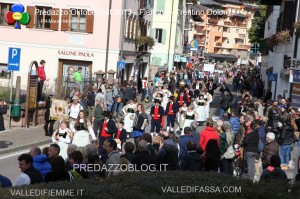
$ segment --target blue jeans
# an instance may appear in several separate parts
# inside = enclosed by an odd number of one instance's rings
[[[112,110],[112,106],[114,105],[106,104],[107,108],[108,109],[106,110],[111,112]]]
[[[255,161],[257,153],[253,152],[246,152],[246,160],[247,164],[248,176],[250,180],[253,180],[255,175]]]
[[[280,156],[281,164],[285,164],[288,165],[290,160],[290,153],[292,149],[292,145],[284,145],[280,146]]]
[[[220,115],[219,117],[221,120],[223,115],[226,111],[227,113],[228,108],[227,110],[225,110],[222,108],[220,108]]]
[[[116,98],[115,97],[114,102],[112,109],[112,113],[116,112],[116,110],[119,115],[122,111],[123,106],[123,102],[119,103],[118,103]]]
[[[143,102],[147,93],[147,91],[144,87],[142,90],[141,102]]]

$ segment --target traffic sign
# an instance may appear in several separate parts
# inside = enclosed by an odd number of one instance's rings
[[[268,81],[277,81],[278,74],[270,73],[268,75]]]
[[[117,64],[117,68],[120,69],[125,69],[125,67],[126,63],[122,61],[118,61]]]
[[[21,49],[19,48],[14,48],[10,47],[9,49],[8,60],[8,71],[20,71],[20,61]]]

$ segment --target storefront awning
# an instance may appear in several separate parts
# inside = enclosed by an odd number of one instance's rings
[[[235,62],[239,59],[235,56],[230,54],[219,54],[209,53],[205,53],[205,55],[204,55],[206,59],[216,59],[216,61],[226,61]]]

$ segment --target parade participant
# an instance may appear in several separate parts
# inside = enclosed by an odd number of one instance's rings
[[[197,117],[198,117],[198,116],[193,109],[192,105],[190,105],[189,107],[188,105],[187,112],[185,114],[185,119],[183,127],[183,129],[186,127],[191,127],[192,122],[195,122]],[[184,135],[184,131],[182,131],[181,135]]]
[[[4,121],[3,114],[6,114],[7,112],[7,105],[5,101],[0,101],[0,131],[4,131],[5,130]]]
[[[207,88],[204,88],[203,91],[203,97],[206,102],[205,111],[206,109],[206,119],[209,118],[210,112],[210,104],[213,100],[213,98],[211,94],[209,93]]]
[[[175,100],[174,96],[170,96],[169,98],[169,102],[168,102],[166,107],[165,114],[167,117],[167,131],[169,131],[169,128],[172,132],[174,130],[175,124],[176,115],[179,110],[179,108],[180,108],[178,104]],[[171,129],[170,127],[171,125]]]
[[[155,105],[151,107],[150,115],[152,116],[151,126],[151,130],[150,131],[153,136],[154,132],[155,130],[157,134],[160,132],[160,128],[162,116],[164,115],[164,111],[162,106],[160,106],[160,102],[161,103],[158,99],[155,99]]]
[[[168,90],[168,86],[166,85],[164,85],[164,89],[162,90],[163,94],[162,104],[161,102],[161,104],[164,109],[165,111],[169,100],[168,98],[173,94]]]
[[[185,119],[185,115],[187,111],[188,108],[186,103],[184,103],[182,107],[181,106],[178,113],[178,117],[179,129],[182,130],[184,125]]]
[[[214,82],[213,84],[213,79],[209,79],[209,81],[206,85],[207,90],[208,88],[208,93],[209,93],[213,96],[214,95],[214,91],[217,87],[217,86]]]
[[[187,97],[184,92],[184,90],[180,90],[180,94],[177,99],[177,101],[180,107],[182,107],[184,103],[188,104],[187,101]]]
[[[160,102],[163,98],[163,94],[164,94],[162,90],[162,87],[159,86],[155,92],[154,91],[153,98],[156,99],[160,99]]]
[[[84,109],[83,108],[80,104],[81,103],[77,103],[79,102],[79,97],[75,95],[74,95],[72,99],[73,101],[70,105],[70,111],[69,116],[70,116],[69,120],[69,124],[70,124],[74,123],[77,119],[79,115],[79,112]]]
[[[91,124],[88,120],[83,110],[82,109],[79,113],[79,115],[75,122],[70,125],[70,129],[74,132],[74,135],[72,143],[73,144],[77,145],[79,147],[84,147],[88,144],[90,144],[90,139],[89,134],[91,134],[92,138],[92,140],[96,140],[95,134]]]
[[[231,108],[231,103],[233,99],[233,96],[230,91],[226,90],[224,90],[222,94],[221,92],[220,110],[220,119],[222,119],[223,113],[228,112],[229,108]]]
[[[104,116],[104,120],[101,121],[99,125],[100,128],[99,133],[99,154],[102,155],[105,153],[103,146],[104,142],[107,140],[108,140],[112,139],[113,135],[113,134],[117,133],[118,130],[116,125],[115,121],[111,120],[111,115],[109,111],[105,111],[103,114]]]
[[[96,89],[103,91],[105,93],[106,92],[106,88],[104,83],[103,83],[101,78],[99,78],[98,77],[97,82],[94,86],[98,88]]]
[[[133,99],[130,99],[128,104],[127,105],[123,107],[123,112],[125,117],[124,118],[124,125],[125,123],[124,128],[125,128],[127,133],[130,134],[133,132],[133,122],[135,113],[137,109],[137,105],[134,103]]]
[[[143,135],[145,129],[149,122],[148,120],[148,116],[145,112],[143,104],[138,104],[137,107],[137,111],[135,113],[134,121],[133,126],[133,130],[132,137],[139,137]]]
[[[44,128],[45,132],[45,136],[51,136],[53,132],[53,128],[55,121],[50,118],[50,110],[52,102],[51,99],[53,98],[53,94],[50,94],[48,97],[47,101],[46,99],[46,104],[45,121]],[[50,123],[50,127],[49,125]]]
[[[66,122],[62,121],[60,125],[60,128],[53,133],[52,137],[52,141],[54,144],[58,144],[60,148],[60,154],[59,154],[65,161],[68,157],[67,150],[69,144],[70,144],[73,137],[73,133],[72,132],[67,126]]]
[[[192,87],[194,90],[194,96],[196,100],[199,96],[200,94],[200,92],[202,89],[202,84],[201,84],[199,79],[197,79],[196,83],[194,83]]]
[[[142,91],[141,102],[143,102],[147,93],[148,86],[147,83],[148,85],[147,81],[147,77],[144,77],[142,80]]]
[[[82,84],[83,80],[82,71],[82,67],[78,67],[77,71],[75,72],[73,77],[75,81],[75,85],[80,88],[80,91],[82,94],[83,90]]]
[[[185,88],[185,93],[187,101],[187,105],[189,106],[191,104],[193,96],[193,93],[190,89],[189,91],[190,87],[189,86]]]
[[[120,142],[120,144],[118,144],[118,147],[121,151],[122,149],[122,147],[125,142],[126,144],[127,133],[125,129],[123,128],[124,126],[124,122],[122,121],[121,120],[118,124],[118,128],[117,133],[114,134],[114,139],[115,139],[117,143]]]
[[[207,116],[206,115],[206,100],[205,102],[204,97],[202,94],[199,96],[199,100],[194,101],[194,104],[196,108],[195,109],[196,114],[197,112],[198,117],[196,119],[199,125],[203,125],[203,124],[206,120]]]
[[[97,138],[98,134],[99,126],[98,126],[101,121],[102,120],[104,119],[103,112],[106,111],[107,111],[106,106],[103,99],[101,97],[97,97],[99,98],[96,98],[96,104],[94,108],[93,107],[92,120],[92,124],[94,132]]]

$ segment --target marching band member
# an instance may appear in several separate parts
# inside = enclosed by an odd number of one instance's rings
[[[191,104],[193,96],[193,93],[190,89],[189,91],[190,87],[186,87],[185,89],[185,93],[187,101],[187,106],[189,106]]]
[[[162,106],[160,106],[160,101],[157,99],[155,99],[155,105],[151,107],[151,109],[150,114],[152,118],[151,125],[151,129],[150,131],[152,135],[154,135],[154,131],[156,131],[157,135],[160,131],[160,127],[163,114],[164,116],[164,111]]]
[[[174,96],[170,96],[169,98],[169,102],[168,102],[166,107],[165,114],[167,117],[167,131],[169,131],[171,125],[171,131],[173,131],[175,126],[175,123],[176,115],[179,110],[179,106],[177,102],[175,101],[174,103]]]

